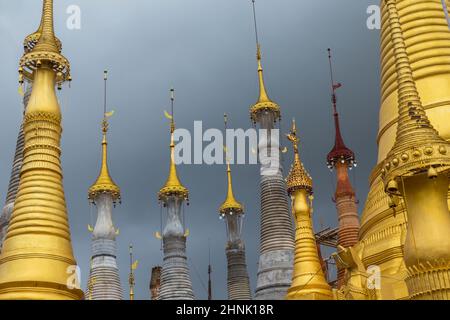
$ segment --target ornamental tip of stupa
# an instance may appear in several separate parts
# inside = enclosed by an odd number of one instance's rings
[[[312,179],[311,177],[304,167],[304,166],[300,159],[298,148],[299,139],[297,136],[295,120],[293,120],[291,132],[287,136],[288,140],[292,141],[294,152],[294,161],[292,165],[289,173],[286,179],[288,195],[292,195],[296,190],[306,190],[309,195],[313,193]]]
[[[265,84],[261,59],[261,53],[260,46],[258,43],[257,48],[258,75],[259,83],[259,87],[260,93],[257,102],[251,106],[250,111],[250,116],[253,122],[257,123],[259,114],[266,112],[272,112],[275,116],[275,120],[280,119],[280,109],[279,105],[271,100],[268,95]]]
[[[158,200],[163,201],[172,196],[178,197],[183,199],[188,200],[189,196],[189,190],[183,186],[178,177],[175,163],[171,159],[169,175],[167,180],[165,184],[159,191],[158,196]]]
[[[107,133],[109,124],[108,123],[106,117],[103,119],[102,126],[103,139],[102,142],[102,161],[100,173],[97,179],[93,185],[89,188],[88,195],[88,199],[95,202],[95,198],[100,194],[105,193],[112,195],[113,201],[120,201],[121,198],[120,189],[115,183],[112,178],[109,172],[107,156]]]
[[[346,163],[352,165],[355,161],[355,155],[353,151],[346,146],[343,139],[340,131],[339,116],[337,112],[334,113],[335,125],[335,143],[332,149],[327,155],[327,162],[328,166],[332,167],[339,162]]]
[[[232,186],[232,179],[230,165],[228,161],[227,162],[227,170],[228,184],[227,195],[226,199],[222,204],[219,209],[219,212],[222,216],[226,214],[242,214],[244,211],[243,205],[235,199]]]
[[[188,200],[189,196],[189,190],[183,186],[179,179],[177,174],[177,170],[175,162],[175,146],[174,139],[175,125],[173,113],[174,89],[171,89],[172,116],[170,115],[171,122],[170,123],[171,143],[170,144],[170,156],[169,175],[165,184],[160,190],[158,194],[158,199],[161,201],[165,201],[169,197],[173,196]]]
[[[31,51],[36,45],[42,34],[43,28],[43,20],[44,16],[42,16],[41,19],[40,24],[37,30],[26,37],[25,38],[23,42],[24,50],[27,53]],[[62,44],[60,40],[55,36],[56,43],[57,43],[58,50],[61,54],[62,48]],[[45,3],[42,4],[45,5]],[[44,12],[44,7],[43,10]]]
[[[261,48],[258,37],[257,23],[256,18],[255,1],[252,1],[256,41],[257,51],[258,74],[259,86],[259,96],[257,102],[251,106],[250,111],[250,117],[253,123],[258,122],[259,115],[262,113],[272,113],[274,116],[274,121],[279,120],[281,116],[280,109],[279,105],[272,101],[269,97],[265,85],[262,65],[262,61]]]
[[[23,84],[24,78],[32,81],[32,75],[34,71],[44,65],[52,69],[56,72],[56,83],[59,85],[66,81],[71,81],[70,70],[70,63],[61,53],[61,43],[56,37],[54,32],[53,9],[53,0],[43,0],[43,10],[41,24],[37,31],[26,38],[24,43],[25,49],[25,53],[22,57],[19,63],[19,82]]]
[[[330,169],[340,162],[342,163],[346,163],[350,166],[354,165],[355,160],[355,156],[354,152],[345,145],[341,132],[340,127],[339,115],[337,111],[337,101],[336,90],[343,86],[341,83],[334,83],[332,60],[331,53],[331,49],[327,48],[328,54],[330,72],[331,86],[331,92],[333,111],[335,130],[335,142],[333,147],[327,156],[327,164]]]

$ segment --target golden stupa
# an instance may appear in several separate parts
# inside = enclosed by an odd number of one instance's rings
[[[42,22],[38,37],[30,42],[30,50],[26,51],[20,62],[19,70],[22,82],[24,77],[33,81],[33,88],[24,119],[24,132],[25,136],[24,159],[20,177],[20,185],[8,230],[0,258],[0,299],[44,299],[48,300],[69,299],[83,299],[83,292],[79,288],[79,282],[76,275],[76,262],[73,255],[62,180],[62,168],[60,163],[61,113],[54,87],[70,80],[70,66],[68,60],[60,54],[61,45],[55,36],[53,26],[53,0],[44,0]]]
[[[430,177],[436,174],[434,166],[445,168],[446,160],[441,158],[432,164],[421,158],[418,153],[423,152],[430,157],[445,151],[443,142],[450,139],[450,124],[447,120],[450,116],[450,39],[448,26],[442,6],[441,0],[418,1],[414,0],[382,0],[381,5],[382,19],[381,42],[381,101],[378,139],[378,164],[373,170],[369,179],[370,189],[361,218],[360,241],[352,248],[340,248],[338,264],[351,270],[346,283],[339,292],[338,297],[349,299],[401,299],[418,298],[418,290],[422,299],[431,298],[426,289],[411,286],[411,268],[404,264],[408,258],[408,240],[411,236],[411,228],[406,223],[413,213],[414,208],[405,209],[404,194],[388,195],[389,191],[402,184],[405,173],[418,172],[427,165],[431,167]],[[437,134],[444,139],[435,151],[428,148],[407,154],[400,154],[396,157],[400,150],[424,146],[414,140],[420,135],[405,135],[402,128],[398,128],[399,118],[399,109],[405,101],[399,94],[404,94],[405,56],[411,72],[410,80],[417,89],[417,97],[409,106],[409,116],[414,116],[425,124],[409,124],[409,130],[416,130],[415,126],[427,126],[426,121],[436,130],[436,135],[431,134],[425,143],[439,145]],[[428,183],[416,182],[422,188],[415,188],[417,198],[421,196],[430,211],[440,206],[439,196],[434,193],[437,189],[425,190]],[[386,172],[409,161],[411,156],[416,158],[416,162],[398,175]],[[434,254],[442,244],[438,238],[429,236],[427,246]],[[394,42],[397,46],[401,39],[405,45],[404,52],[394,51]],[[430,220],[445,222],[428,212]],[[412,255],[421,263],[419,256],[421,248]],[[422,233],[430,235],[431,230],[425,231],[421,229]],[[434,265],[432,259],[425,264]],[[440,261],[445,265],[449,261]],[[425,284],[427,279],[420,279]],[[405,117],[405,113],[401,113],[401,117]],[[448,267],[442,266],[443,271]]]
[[[287,294],[286,299],[291,300],[333,300],[333,295],[331,286],[327,283],[322,266],[313,229],[312,215],[313,183],[311,178],[300,159],[298,147],[299,140],[296,129],[295,120],[293,120],[291,132],[287,136],[293,145],[294,159],[291,169],[287,178],[287,191],[291,198],[292,212],[294,216],[296,224],[294,262],[294,267],[292,279],[292,283]]]

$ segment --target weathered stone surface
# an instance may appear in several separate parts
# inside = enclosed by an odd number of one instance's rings
[[[227,283],[228,297],[229,300],[251,300],[251,295],[250,286],[246,263],[245,252],[245,248],[236,249],[228,248],[226,252],[228,265]]]
[[[161,275],[161,285],[159,297],[159,300],[193,300],[195,299],[188,267],[186,253],[186,237],[182,236],[165,236],[163,239],[163,245],[164,257]]]

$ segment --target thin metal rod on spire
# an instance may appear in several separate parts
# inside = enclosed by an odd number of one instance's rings
[[[337,105],[336,89],[340,87],[341,85],[340,83],[336,84],[335,85],[334,79],[333,68],[332,63],[331,50],[332,49],[328,48],[328,55],[329,63],[330,75],[331,85],[332,101],[334,114],[337,114],[337,108],[336,103]]]
[[[107,88],[108,72],[107,70],[104,70],[104,118],[106,118],[107,102]]]
[[[171,108],[171,114],[173,119],[174,117],[174,105],[175,93],[175,89],[173,88],[171,88],[170,91]]]
[[[132,244],[129,244],[129,250],[130,262],[129,266],[130,264],[130,274],[132,271],[133,255],[133,251],[132,253],[133,248]]]
[[[334,83],[333,72],[332,64],[331,49],[329,48],[327,49],[328,53],[329,65],[330,72],[331,84],[332,88],[334,87]]]
[[[257,47],[259,47],[259,40],[257,24],[256,8],[255,4],[255,0],[252,0],[252,4],[254,20],[255,38]]]
[[[225,157],[225,161],[228,167],[230,160],[228,157],[228,147],[227,142],[225,139],[224,150]],[[224,134],[226,138],[226,134],[228,125],[228,116],[225,112],[224,115]],[[228,171],[228,168],[227,169]]]
[[[171,109],[171,132],[173,133],[174,129],[175,130],[174,113],[174,107],[175,93],[175,89],[173,87],[170,89],[170,93]]]

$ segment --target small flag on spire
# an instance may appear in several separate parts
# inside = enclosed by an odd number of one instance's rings
[[[115,112],[115,110],[111,110],[110,112],[106,112],[105,114],[105,118],[106,116],[108,118],[113,116]]]
[[[165,111],[164,110],[164,114],[167,119],[172,120],[173,118],[173,117],[169,112]]]
[[[335,90],[343,86],[342,85],[341,83],[335,83],[337,84],[333,84],[333,89]]]

